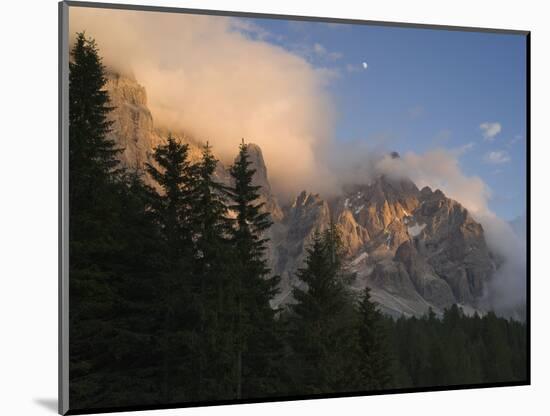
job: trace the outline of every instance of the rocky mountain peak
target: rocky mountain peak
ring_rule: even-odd
[[[110,138],[116,141],[117,145],[123,149],[121,160],[127,166],[137,169],[150,160],[152,150],[160,141],[160,137],[154,130],[152,115],[147,106],[147,95],[144,87],[131,77],[113,73],[108,73],[106,86],[110,99],[110,104],[115,110],[111,113],[110,118],[113,123]]]
[[[294,200],[291,205],[292,208],[306,207],[308,206],[324,204],[325,203],[318,194],[309,193],[303,190]]]
[[[268,178],[267,170],[261,148],[257,145],[253,143],[248,143],[247,147],[249,159],[255,171],[253,178],[255,185],[260,186],[268,192],[271,193],[271,187]]]
[[[255,170],[253,178],[253,184],[256,186],[261,186],[260,193],[261,193],[260,202],[265,204],[266,211],[270,213],[273,221],[281,221],[284,215],[274,194],[271,187],[268,176],[268,172],[261,148],[256,143],[248,143],[247,148],[250,162]]]
[[[432,189],[428,186],[424,186],[421,190],[420,192],[423,198],[424,197],[429,197],[432,193]]]

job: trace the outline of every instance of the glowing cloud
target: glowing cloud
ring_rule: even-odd
[[[296,192],[323,176],[330,180],[330,176],[319,162],[326,146],[332,137],[333,113],[325,88],[331,74],[325,70],[314,67],[303,58],[284,49],[264,41],[270,35],[256,26],[239,19],[221,17],[149,12],[108,10],[72,7],[70,17],[70,34],[85,30],[87,35],[95,38],[106,65],[116,71],[133,75],[139,83],[145,86],[155,125],[177,132],[184,132],[200,140],[209,140],[225,162],[232,161],[242,137],[262,147],[273,185],[276,190]],[[317,49],[323,53],[328,53],[320,44]]]

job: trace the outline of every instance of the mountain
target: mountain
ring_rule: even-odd
[[[383,311],[392,315],[423,315],[430,307],[437,313],[455,303],[463,305],[465,310],[482,309],[483,291],[495,270],[495,263],[487,247],[482,226],[474,220],[464,207],[438,190],[434,191],[427,187],[419,190],[411,180],[391,179],[382,175],[367,184],[347,187],[341,196],[328,202],[321,199],[319,195],[302,192],[284,212],[284,217],[279,226],[281,230],[273,242],[276,261],[274,271],[282,277],[281,294],[276,300],[277,304],[291,301],[291,287],[296,284],[294,272],[302,264],[305,248],[315,230],[324,230],[333,217],[342,236],[349,267],[358,277],[351,288],[359,291],[368,285],[372,290],[373,299],[378,302]]]
[[[110,72],[106,74],[107,81],[106,88],[109,94],[110,104],[114,108],[109,118],[113,123],[109,138],[115,141],[119,148],[123,149],[120,158],[123,164],[132,169],[141,168],[147,163],[153,163],[152,157],[154,148],[165,141],[169,132],[165,130],[154,126],[152,114],[147,106],[147,97],[145,88],[132,77]],[[189,156],[192,161],[198,161],[201,156],[201,143],[182,132],[171,132],[174,136],[189,144]],[[219,180],[228,180],[228,174],[219,168],[217,174]]]
[[[383,175],[343,187],[340,196],[325,201],[319,194],[303,191],[286,204],[280,204],[270,185],[267,167],[260,146],[249,144],[250,159],[255,169],[254,183],[262,187],[260,201],[271,215],[274,224],[268,232],[269,242],[268,253],[271,267],[274,273],[281,276],[280,293],[273,301],[273,307],[292,302],[292,286],[299,284],[294,274],[304,261],[305,251],[314,232],[326,229],[332,217],[341,233],[348,267],[358,275],[351,288],[358,291],[368,285],[372,290],[372,296],[386,314],[412,316],[425,314],[430,307],[437,313],[455,303],[461,304],[466,311],[481,310],[485,287],[497,267],[487,246],[483,229],[460,203],[447,197],[439,190],[433,190],[427,187],[420,190],[407,178],[393,178]],[[145,162],[151,162],[154,147],[165,140],[168,132],[155,127],[151,113],[148,108],[145,89],[134,78],[109,73],[107,87],[114,109],[111,116],[113,121],[112,138],[123,148],[122,163],[131,168],[141,168]],[[183,132],[171,132],[174,136],[189,144],[189,152],[192,162],[200,158],[201,142]],[[216,172],[217,180],[227,185],[230,181],[228,167],[220,163]],[[391,157],[399,157],[395,152]]]
[[[272,266],[273,272],[281,277],[280,294],[273,300],[274,307],[292,301],[291,295],[292,287],[300,283],[296,278],[295,272],[303,263],[306,253],[306,249],[315,231],[323,231],[330,224],[330,210],[327,202],[321,199],[318,194],[313,194],[303,191],[293,200],[291,204],[283,209],[283,218],[273,225],[274,234],[270,242],[270,251],[272,259]]]
[[[484,288],[495,269],[495,264],[487,247],[482,226],[474,220],[465,208],[456,201],[448,198],[439,190],[433,191],[428,187],[419,190],[414,183],[407,179],[391,179],[381,174],[369,184],[353,186],[334,203],[336,216],[343,235],[350,235],[348,249],[351,267],[358,273],[358,287],[370,286],[373,290],[373,296],[387,313],[416,315],[424,313],[430,306],[437,312],[455,303],[467,305],[476,308],[480,307]]]
[[[152,115],[147,106],[147,100],[145,88],[137,83],[133,78],[118,75],[113,73],[108,73],[106,88],[109,92],[110,104],[115,108],[111,114],[112,130],[109,138],[115,141],[119,147],[123,149],[120,158],[125,165],[131,168],[141,167],[147,162],[151,162],[152,149],[161,142],[161,135],[154,129]]]

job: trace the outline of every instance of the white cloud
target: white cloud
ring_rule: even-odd
[[[368,66],[367,62],[363,62],[362,65],[365,70],[366,68],[367,70]]]
[[[232,29],[238,31],[243,34],[248,35],[253,39],[262,40],[266,40],[274,37],[274,35],[260,26],[254,23],[250,20],[243,18],[233,18],[231,23]],[[276,38],[281,39],[278,35]]]
[[[470,142],[451,150],[451,152],[457,156],[461,156],[470,151],[475,147],[475,143],[474,142]]]
[[[517,135],[516,135],[511,139],[508,141],[507,146],[510,147],[519,142],[523,140],[523,136],[519,134]]]
[[[342,53],[333,51],[329,51],[325,46],[319,43],[314,43],[312,47],[308,47],[304,46],[303,51],[306,56],[310,55],[314,55],[320,59],[329,60],[333,61],[342,58]],[[311,48],[312,53],[309,52]]]
[[[298,55],[306,60],[311,63],[320,62],[330,63],[338,60],[342,58],[343,54],[339,52],[334,51],[330,51],[322,44],[317,42],[312,44],[304,42],[299,42],[290,44],[286,48],[292,53]]]
[[[497,135],[501,132],[502,128],[501,124],[498,122],[483,122],[479,127],[482,131],[483,136],[485,140],[491,141],[494,140]]]
[[[505,151],[491,151],[486,154],[484,158],[485,162],[492,164],[503,164],[508,162],[511,160],[509,154]]]
[[[327,53],[327,52],[326,48],[322,45],[318,43],[315,43],[313,47],[314,52],[318,54],[319,55],[323,55]]]
[[[491,193],[489,188],[482,179],[476,176],[468,176],[463,173],[455,152],[444,149],[439,149],[420,154],[409,152],[397,159],[385,156],[376,166],[377,170],[390,176],[403,177],[410,177],[418,187],[429,186],[434,189],[440,189],[450,197],[458,201],[469,209],[473,213],[483,213],[489,210],[488,203]]]

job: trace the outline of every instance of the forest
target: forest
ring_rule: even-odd
[[[432,312],[421,318],[392,318],[381,314],[366,288],[359,296],[348,288],[355,275],[347,270],[336,226],[317,232],[308,246],[306,260],[295,276],[303,283],[292,290],[295,302],[277,310],[269,304],[277,292],[278,277],[273,275],[267,263],[265,233],[271,225],[270,215],[258,201],[260,189],[252,181],[254,173],[244,139],[238,149],[238,155],[230,170],[231,187],[216,182],[214,173],[218,162],[206,142],[199,163],[190,163],[186,144],[169,135],[154,151],[153,160],[141,170],[128,170],[117,159],[122,150],[108,137],[112,127],[104,66],[96,42],[79,32],[71,49],[69,80],[69,284],[70,288],[69,345],[70,408],[87,409],[175,403],[262,399],[440,386],[526,381],[527,374],[527,331],[525,323],[498,317],[492,312],[467,317],[456,304],[438,317]]]

